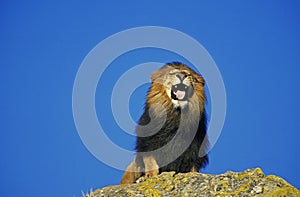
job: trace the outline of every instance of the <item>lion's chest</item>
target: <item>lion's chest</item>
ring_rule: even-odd
[[[194,126],[199,124],[197,123],[191,124],[191,122],[186,120],[190,117],[187,117],[187,113],[184,113],[179,110],[174,109],[174,110],[168,112],[166,117],[162,118],[157,117],[151,119],[149,113],[150,112],[145,112],[141,118],[140,123],[145,125],[137,128],[137,135],[138,135],[136,148],[138,152],[143,152],[152,151],[160,148],[170,143],[172,147],[176,147],[180,146],[177,140],[173,141],[175,137],[181,141],[187,140],[194,136],[197,131],[197,127]],[[145,126],[146,122],[149,127]]]

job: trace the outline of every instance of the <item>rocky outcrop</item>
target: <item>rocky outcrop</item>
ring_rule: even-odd
[[[241,196],[246,197],[250,196],[285,197],[300,197],[300,191],[278,176],[272,175],[265,176],[260,168],[255,169],[250,169],[243,172],[232,172],[230,171],[219,175],[215,175],[196,173],[180,173],[176,174],[173,172],[165,172],[155,177],[146,178],[142,177],[134,184],[121,187],[122,186],[111,186],[96,190],[85,196],[88,197],[117,196],[130,196],[134,197],[139,196],[150,196],[154,197],[165,196],[182,196],[191,197],[195,196],[199,197],[201,196],[205,197],[212,196]]]

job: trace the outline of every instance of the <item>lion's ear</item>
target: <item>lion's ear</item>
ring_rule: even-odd
[[[205,80],[199,75],[195,75],[195,79],[196,83],[200,83],[201,84],[204,86],[205,84]]]
[[[204,86],[206,82],[205,81],[201,76],[201,79],[200,84],[201,82],[203,86]]]
[[[163,84],[165,80],[165,76],[167,71],[164,69],[160,69],[152,73],[151,77],[151,81],[152,83],[156,82],[154,83],[159,83]]]
[[[153,82],[160,77],[160,73],[159,70],[156,71],[151,74],[151,82]]]
[[[156,82],[161,83],[163,84],[166,79],[167,74],[174,68],[168,65],[165,66],[164,66],[161,68],[155,71],[151,74],[151,82]]]

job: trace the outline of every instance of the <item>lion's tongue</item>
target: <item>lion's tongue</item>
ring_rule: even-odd
[[[178,91],[174,92],[174,94],[175,94],[177,99],[180,100],[182,100],[185,96],[185,91],[176,90]]]

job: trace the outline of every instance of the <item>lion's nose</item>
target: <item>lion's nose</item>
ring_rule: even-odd
[[[175,75],[177,76],[176,77],[180,79],[181,81],[185,79],[187,75],[183,73],[179,73]]]

